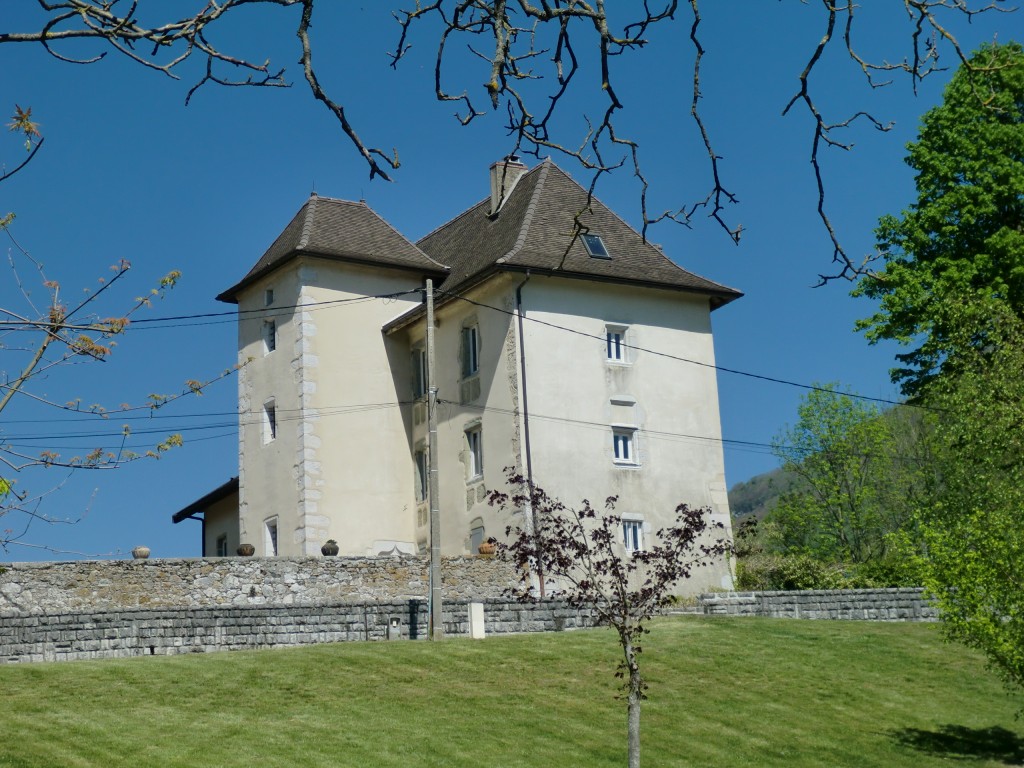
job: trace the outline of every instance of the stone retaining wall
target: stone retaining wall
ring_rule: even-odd
[[[75,660],[296,646],[322,642],[423,639],[429,634],[426,600],[405,600],[310,605],[135,609],[83,612],[67,614],[40,613],[0,617],[0,663]],[[592,626],[591,616],[553,600],[530,605],[488,599],[484,604],[484,625],[487,633],[554,631]],[[445,635],[469,635],[469,600],[446,603],[443,612]]]
[[[168,559],[17,563],[0,566],[0,616],[141,608],[282,605],[328,601],[386,601],[425,597],[428,591],[428,559],[419,557],[400,556],[392,557],[344,557]],[[500,598],[504,589],[516,580],[511,566],[493,557],[455,557],[442,559],[442,581],[446,600]]]
[[[868,620],[881,621],[936,621],[938,617],[937,609],[923,597],[923,590],[919,588],[852,590],[826,590],[713,593],[699,595],[698,606],[704,614],[714,615],[758,616],[782,618]]]

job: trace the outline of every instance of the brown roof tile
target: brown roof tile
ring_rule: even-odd
[[[353,202],[321,197],[313,194],[274,242],[241,281],[218,296],[218,300],[237,304],[237,293],[252,282],[300,255],[309,255],[332,259],[407,269],[435,275],[446,274],[447,268],[432,259],[399,233],[363,202]]]
[[[548,159],[521,178],[496,216],[489,216],[490,200],[486,199],[421,239],[417,244],[427,255],[450,266],[449,275],[441,287],[449,292],[496,269],[526,269],[575,277],[654,286],[709,294],[714,308],[739,297],[743,293],[687,271],[673,262],[597,199],[592,197],[587,211],[587,191]],[[578,213],[581,223],[591,233],[601,235],[611,259],[592,258],[579,237],[573,238],[574,218]]]

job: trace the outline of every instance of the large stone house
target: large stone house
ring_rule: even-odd
[[[510,466],[567,503],[618,495],[625,548],[644,547],[681,502],[711,508],[713,518],[729,526],[710,312],[742,294],[680,268],[596,199],[589,202],[587,192],[549,160],[529,170],[513,158],[491,166],[491,195],[413,245],[364,204],[312,196],[247,274],[217,298],[238,305],[239,383],[239,475],[174,515],[174,521],[202,518],[204,555],[226,555],[245,541],[263,556],[318,554],[326,539],[336,539],[342,555],[425,552],[428,545],[425,280],[434,281],[441,547],[444,555],[472,554],[485,538],[503,533],[505,522],[486,502],[486,490],[503,487]],[[691,588],[731,585],[728,564],[694,578]]]

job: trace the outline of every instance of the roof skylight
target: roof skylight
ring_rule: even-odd
[[[580,237],[590,257],[594,258],[611,259],[611,256],[600,235],[591,233],[582,233]]]

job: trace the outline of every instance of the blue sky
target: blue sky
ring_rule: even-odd
[[[433,100],[431,28],[418,30],[409,58],[395,72],[387,64],[398,34],[386,3],[323,5],[313,30],[314,56],[325,88],[343,103],[367,144],[398,149],[402,163],[393,183],[372,181],[328,111],[313,101],[296,65],[295,11],[247,12],[215,39],[287,67],[292,89],[201,89],[186,109],[183,103],[194,67],[177,82],[111,54],[97,65],[79,66],[56,61],[38,47],[0,45],[8,105],[31,106],[47,142],[30,166],[0,186],[0,213],[16,212],[13,234],[70,296],[77,296],[122,257],[134,266],[103,307],[115,315],[173,268],[184,274],[177,288],[139,318],[187,316],[231,310],[213,298],[247,272],[313,190],[333,198],[362,199],[413,241],[487,195],[487,166],[510,148],[498,114],[463,128],[452,118],[453,106]],[[717,358],[721,366],[799,382],[838,382],[855,392],[884,399],[898,396],[888,377],[895,346],[870,347],[852,329],[855,320],[872,312],[870,303],[848,297],[848,283],[812,287],[830,266],[831,246],[815,212],[816,190],[808,159],[812,126],[805,112],[780,116],[825,25],[817,4],[722,2],[704,7],[703,114],[721,161],[724,183],[742,202],[726,216],[745,227],[740,246],[698,214],[691,229],[663,222],[648,233],[681,266],[746,292],[746,297],[714,313]],[[34,525],[23,541],[67,552],[116,555],[144,542],[160,557],[199,554],[198,524],[170,525],[170,514],[237,473],[236,383],[232,377],[156,413],[159,418],[133,421],[133,443],[142,448],[181,430],[186,445],[158,460],[67,477],[55,471],[31,478],[32,490],[62,484],[43,510],[74,525]],[[878,216],[897,212],[913,200],[913,177],[901,159],[923,112],[939,101],[948,71],[924,81],[915,97],[906,79],[874,91],[839,51],[826,57],[812,81],[825,115],[839,120],[862,108],[896,125],[887,135],[862,127],[848,133],[855,150],[823,152],[831,216],[846,247],[857,256],[870,252]],[[649,47],[618,59],[617,90],[626,107],[619,129],[640,141],[656,210],[703,198],[709,183],[707,159],[689,115],[689,20],[682,10],[676,23],[651,31]],[[186,379],[210,379],[236,362],[235,325],[228,316],[139,325],[123,338],[110,362],[56,369],[32,390],[60,402],[140,403],[151,393],[175,393]],[[725,439],[764,445],[793,418],[801,389],[722,372],[718,377]],[[67,418],[24,399],[3,413],[3,437],[31,452],[58,444],[65,455],[95,447],[100,435],[120,433],[124,419]],[[875,57],[899,61],[911,51],[905,13],[894,3],[862,11],[861,43]],[[978,16],[971,26],[949,16],[950,28],[968,50],[991,38],[1010,39],[1020,25],[1017,15]],[[726,444],[725,455],[729,485],[777,465],[767,448]],[[572,144],[586,114],[596,114],[602,103],[596,77],[563,103],[561,127]],[[637,185],[624,171],[602,182],[597,196],[631,223],[638,224]],[[5,31],[38,28],[34,3],[21,2],[17,10],[5,8]],[[467,57],[458,68],[460,87],[479,90],[487,74]],[[28,311],[7,272],[0,282],[0,306]],[[53,559],[53,552],[13,545],[3,560]],[[21,160],[19,142],[10,135],[0,143],[0,160],[10,167]],[[579,181],[584,172],[556,158]],[[95,50],[79,44],[64,53]]]

